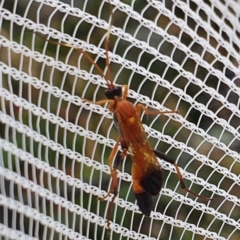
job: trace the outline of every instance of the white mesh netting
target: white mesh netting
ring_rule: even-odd
[[[38,0],[0,0],[0,67],[1,71],[0,88],[0,239],[197,239],[240,239],[240,159],[239,155],[240,143],[240,100],[240,58],[239,54],[240,38],[240,2],[236,0],[111,0],[114,20],[111,32],[109,50],[114,85],[129,85],[129,101],[143,104],[152,110],[178,109],[180,114],[141,117],[152,148],[163,151],[176,160],[181,169],[187,187],[197,193],[213,199],[208,202],[190,195],[181,189],[174,167],[160,159],[165,175],[163,189],[154,200],[153,210],[150,217],[146,217],[140,212],[131,189],[131,160],[129,155],[119,169],[119,194],[113,206],[109,234],[107,229],[106,214],[112,195],[105,202],[97,199],[107,193],[110,181],[108,157],[116,141],[118,134],[107,106],[100,106],[81,100],[85,98],[94,101],[105,99],[106,82],[89,61],[76,50],[47,42],[33,32],[37,32],[49,39],[70,44],[85,50],[106,73],[104,42],[110,21],[110,8],[107,0],[74,1]]]

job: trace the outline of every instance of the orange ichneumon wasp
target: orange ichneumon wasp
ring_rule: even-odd
[[[109,2],[111,14],[110,26],[105,41],[105,51],[106,57],[107,75],[102,70],[85,51],[80,48],[75,47],[70,44],[64,43],[59,43],[48,40],[52,44],[65,46],[74,48],[80,52],[91,63],[92,63],[99,73],[105,80],[107,84],[107,88],[105,92],[106,99],[94,103],[100,105],[107,103],[109,104],[109,109],[113,114],[113,121],[119,132],[119,136],[114,147],[111,152],[109,158],[109,164],[112,181],[108,193],[103,197],[99,199],[104,200],[112,193],[114,194],[107,212],[107,226],[110,227],[110,215],[112,206],[117,195],[118,183],[117,170],[119,165],[127,155],[128,150],[129,151],[132,159],[132,168],[131,172],[133,184],[133,189],[139,208],[144,215],[150,216],[153,202],[151,197],[158,195],[161,190],[163,182],[163,177],[162,168],[157,158],[163,159],[165,161],[174,165],[179,179],[181,188],[195,196],[207,200],[211,200],[211,199],[197,194],[186,188],[182,175],[176,162],[164,153],[157,150],[152,149],[148,140],[141,121],[140,118],[141,111],[143,111],[147,114],[152,114],[156,115],[161,114],[166,114],[177,113],[177,111],[151,111],[141,104],[134,105],[129,101],[127,99],[129,89],[127,85],[119,86],[115,86],[113,83],[110,66],[109,51],[109,41],[112,23],[113,13],[112,6]],[[118,151],[119,145],[121,146],[122,151]],[[91,101],[85,99],[83,100],[92,103]]]

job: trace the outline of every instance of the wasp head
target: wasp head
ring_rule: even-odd
[[[109,88],[106,90],[105,91],[105,95],[107,99],[112,99],[113,101],[116,97],[121,98],[122,96],[122,87],[120,86],[114,86],[113,88]]]

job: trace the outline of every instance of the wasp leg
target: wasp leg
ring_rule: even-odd
[[[111,184],[110,189],[106,195],[103,197],[98,199],[102,200],[106,199],[112,192],[114,196],[113,197],[108,208],[107,215],[107,225],[109,230],[110,220],[110,215],[113,204],[118,193],[117,191],[118,185],[117,172],[117,168],[121,162],[127,154],[127,149],[125,148],[126,144],[122,139],[120,135],[114,147],[111,152],[110,156],[109,157],[109,163],[112,181]],[[114,158],[115,155],[118,149],[118,146],[120,142],[123,149],[123,152],[119,154],[119,151],[115,159]]]
[[[113,168],[112,165],[113,159],[115,154],[116,154],[120,140],[120,137],[119,137],[113,149],[112,150],[108,160],[109,160],[110,171],[112,179],[112,181],[109,192],[103,197],[98,199],[102,200],[106,199],[113,191],[115,196],[116,194],[117,196],[117,192],[115,195],[115,193],[117,190],[117,175],[116,168]]]
[[[185,183],[184,183],[182,175],[178,166],[176,162],[171,158],[164,153],[157,150],[153,150],[153,151],[156,155],[159,158],[163,159],[165,161],[174,165],[177,172],[178,178],[179,179],[181,188],[195,196],[203,199],[208,201],[212,199],[210,198],[208,198],[197,194],[186,188]]]
[[[139,117],[142,109],[145,113],[145,114],[149,115],[154,114],[152,115],[165,114],[169,114],[176,113],[180,112],[178,110],[166,111],[152,111],[148,109],[144,105],[140,104],[137,104],[136,107]]]
[[[126,142],[122,139],[121,142],[122,153],[121,151],[118,151],[116,158],[114,159],[113,168],[116,169],[117,169],[120,164],[126,156],[127,154],[128,147]]]

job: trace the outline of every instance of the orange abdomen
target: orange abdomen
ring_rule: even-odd
[[[121,99],[117,102],[115,110],[115,120],[117,123],[122,138],[130,150],[131,156],[133,163],[132,167],[133,187],[134,192],[138,194],[142,193],[146,191],[151,195],[157,195],[160,191],[162,186],[163,178],[162,170],[160,165],[149,143],[145,132],[139,117],[139,114],[136,107],[131,103],[126,100]]]

